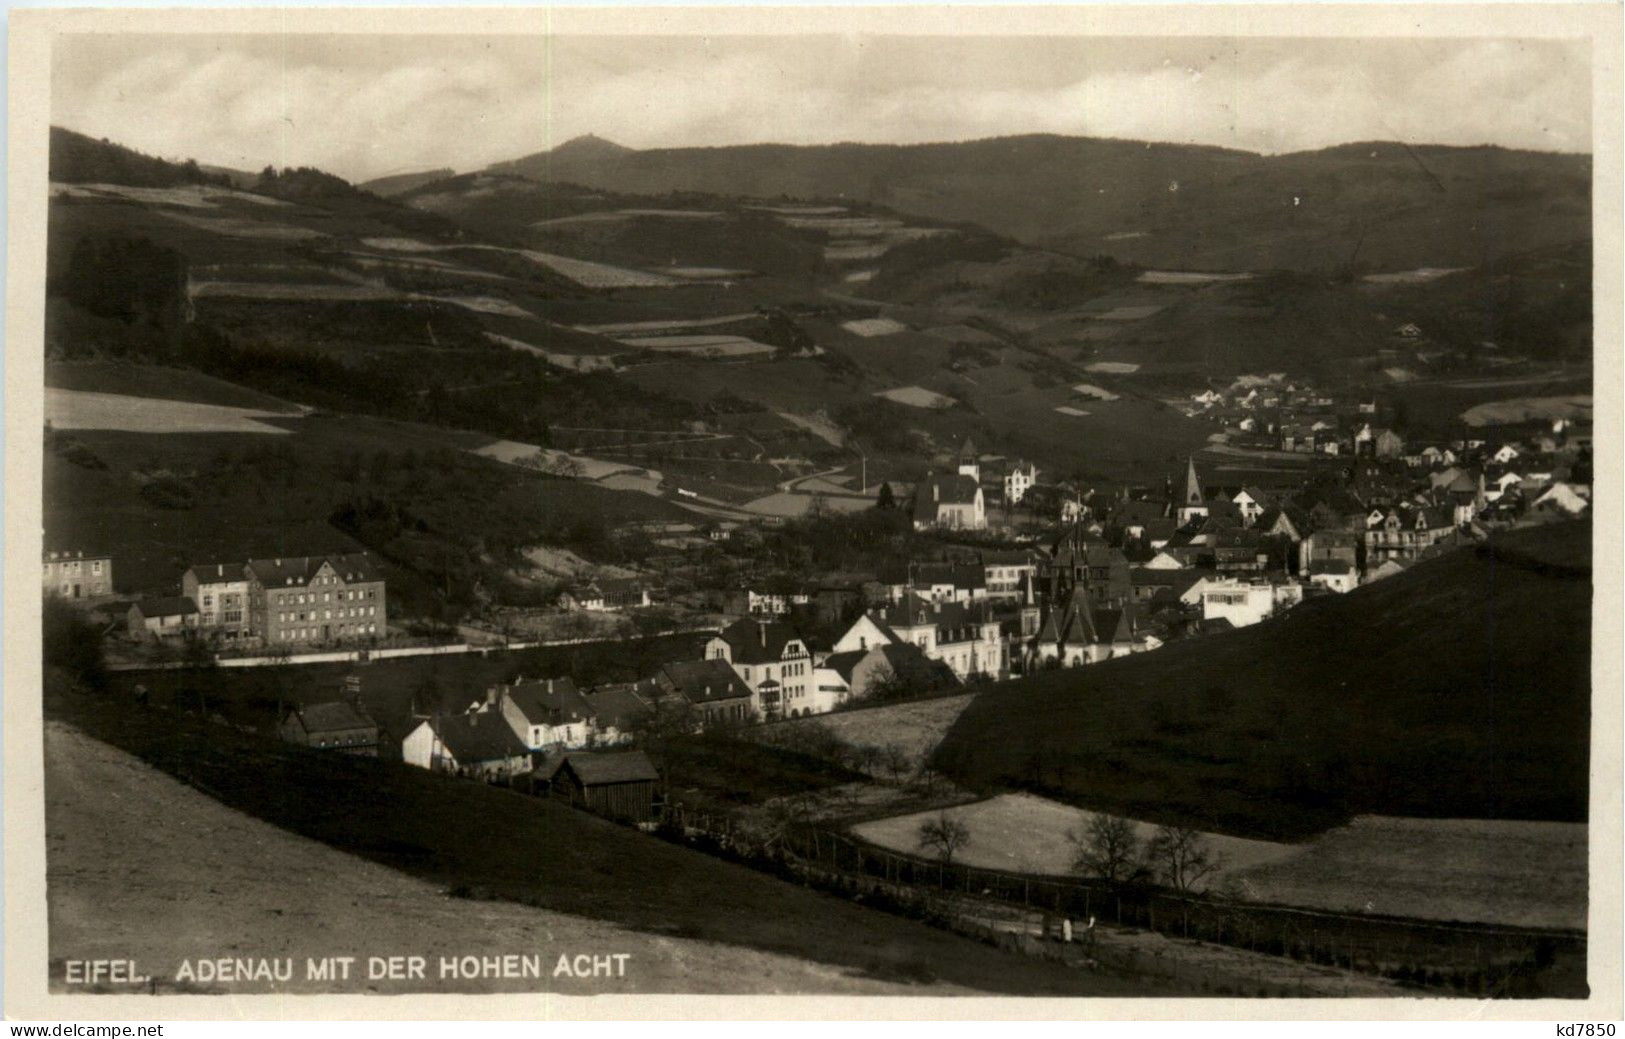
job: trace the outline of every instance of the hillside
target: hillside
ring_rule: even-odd
[[[1036,135],[954,143],[915,145],[745,146],[646,150],[568,146],[493,166],[494,171],[644,195],[693,190],[712,194],[869,202],[932,219],[978,224],[998,233],[1082,255],[1104,253],[1144,266],[1186,269],[1332,269],[1403,270],[1426,266],[1472,266],[1501,255],[1590,237],[1590,156],[1378,142],[1273,157],[1211,147]]]
[[[430,170],[381,177],[361,183],[358,187],[383,197],[391,197],[405,193],[423,185],[454,176],[456,172],[450,168],[439,168]]]
[[[97,140],[64,128],[52,126],[49,139],[49,165],[51,180],[63,183],[105,183],[158,188],[192,185],[232,186],[232,177],[224,171],[207,171],[193,161],[177,163],[146,155],[104,140]]]
[[[1167,993],[1169,985],[1092,972],[1015,954],[810,890],[595,817],[553,801],[388,762],[340,756],[237,734],[227,727],[77,693],[47,693],[46,717],[73,725],[259,821],[397,870],[443,890],[456,887],[477,906],[492,901],[581,917],[660,938],[674,937],[814,961],[839,974],[885,982],[944,983],[992,992],[1039,995],[1122,995]],[[717,979],[713,991],[757,991],[760,982],[746,974]],[[468,952],[495,952],[482,941]],[[230,844],[214,855],[230,857]]]
[[[1475,549],[1462,549],[1350,594],[1313,600],[1276,620],[1080,670],[1044,673],[973,701],[938,748],[935,763],[958,783],[980,790],[1024,789],[1088,807],[1151,820],[1180,820],[1220,832],[1277,839],[1304,837],[1359,814],[1583,821],[1587,815],[1590,681],[1590,522],[1586,521],[1509,533]]]
[[[968,989],[873,979],[812,961],[673,935],[658,936],[579,915],[497,901],[453,898],[445,888],[325,846],[234,811],[129,755],[59,722],[45,726],[45,813],[51,849],[47,875],[51,958],[119,957],[159,967],[158,978],[200,950],[233,948],[246,934],[253,938],[244,955],[296,958],[347,955],[363,958],[387,950],[429,957],[539,951],[550,965],[581,948],[629,952],[629,979],[534,979],[504,982],[460,981],[381,985],[357,978],[343,990],[554,991],[575,994],[624,991],[897,994],[968,994]],[[296,978],[286,989],[317,992],[333,986]],[[231,984],[230,991],[264,990],[264,985]]]

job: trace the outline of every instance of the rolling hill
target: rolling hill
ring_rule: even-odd
[[[1020,788],[1095,809],[1156,821],[1180,821],[1221,832],[1274,839],[1305,837],[1358,814],[1583,821],[1587,814],[1590,699],[1591,525],[1587,521],[1509,532],[1473,549],[1458,550],[1346,595],[1315,599],[1281,617],[1236,632],[1175,643],[1151,653],[1077,670],[1044,673],[971,702],[935,753],[935,764],[960,784],[985,792]]]
[[[867,202],[930,219],[974,223],[1000,234],[1082,255],[1106,253],[1141,266],[1225,270],[1357,268],[1382,271],[1479,264],[1497,256],[1590,237],[1590,157],[1479,147],[1413,146],[1391,142],[1352,144],[1318,151],[1271,156],[1211,147],[1034,135],[964,142],[905,146],[844,144],[802,147],[775,145],[639,150],[581,141],[491,167],[491,171],[645,195],[691,190],[723,195]]]

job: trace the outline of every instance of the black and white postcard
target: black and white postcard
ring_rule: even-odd
[[[1620,329],[1620,9],[1617,5],[1462,6],[19,11],[12,14],[6,445],[5,837],[8,1013],[45,1017],[569,1015],[827,1016],[906,999],[920,1016],[1516,1017],[1598,1019],[1620,1014]]]

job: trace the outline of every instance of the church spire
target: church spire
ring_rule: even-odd
[[[1200,505],[1205,501],[1195,465],[1193,455],[1188,460],[1188,466],[1185,485],[1183,502],[1188,505]]]

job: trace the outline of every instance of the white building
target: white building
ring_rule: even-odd
[[[239,564],[205,564],[189,567],[182,577],[182,594],[191,598],[198,608],[198,627],[204,631],[228,639],[244,638],[252,634],[248,618],[250,587],[243,565]]]
[[[1303,589],[1297,581],[1241,580],[1208,580],[1200,593],[1204,621],[1223,618],[1239,628],[1260,622],[1277,611],[1286,609],[1302,601]]]
[[[1018,504],[1029,490],[1036,482],[1038,471],[1032,463],[1017,461],[1003,477],[1003,498],[1007,504]]]
[[[80,552],[47,552],[43,561],[43,592],[56,594],[67,599],[86,599],[112,595],[112,558],[104,556],[87,557]]]

